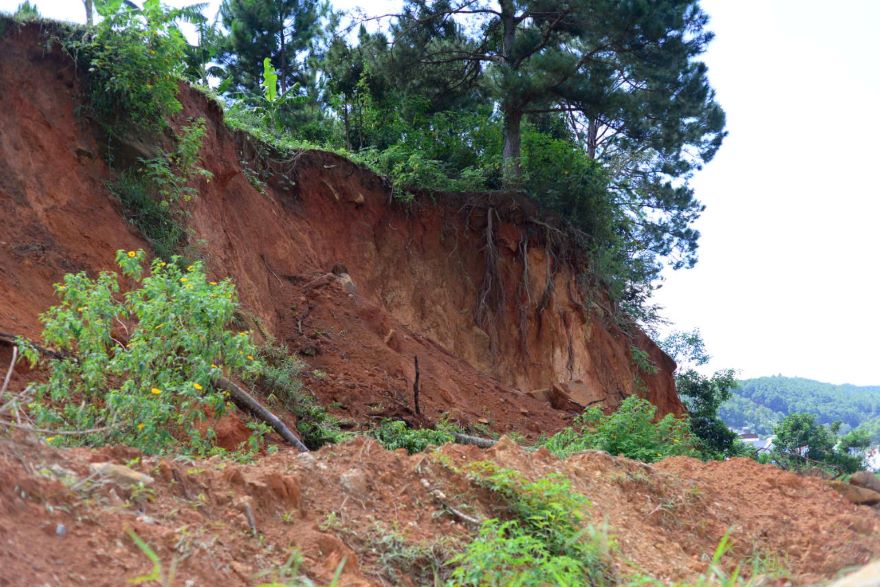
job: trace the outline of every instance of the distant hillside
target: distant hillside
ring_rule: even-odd
[[[773,376],[743,380],[739,388],[734,391],[734,396],[720,408],[720,416],[730,427],[739,428],[747,426],[761,434],[770,434],[775,424],[788,414],[799,412],[815,414],[820,422],[826,424],[839,421],[845,425],[844,429],[855,428],[863,424],[880,435],[880,386],[837,385],[801,378]]]

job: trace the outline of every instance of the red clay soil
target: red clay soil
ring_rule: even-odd
[[[383,179],[336,155],[310,151],[279,162],[224,126],[218,106],[184,88],[184,111],[175,125],[197,116],[206,117],[207,133],[201,159],[215,178],[201,183],[191,209],[192,246],[215,276],[232,276],[239,289],[244,316],[259,338],[279,340],[306,360],[305,385],[336,413],[360,423],[381,415],[411,416],[415,355],[420,358],[423,410],[430,420],[446,414],[459,422],[534,436],[559,430],[579,408],[558,392],[611,409],[646,382],[645,395],[665,413],[682,413],[672,382],[673,362],[637,329],[628,334],[612,321],[602,294],[585,300],[569,267],[552,261],[565,253],[525,200],[513,194],[422,195],[410,206],[394,203]],[[249,466],[226,461],[146,458],[126,448],[58,450],[24,436],[0,439],[0,585],[119,585],[152,566],[125,532],[133,528],[159,555],[167,571],[176,560],[178,585],[245,585],[284,578],[262,571],[277,571],[294,547],[305,557],[300,571],[326,585],[344,559],[343,585],[428,585],[449,571],[441,563],[473,536],[474,530],[446,514],[424,485],[441,490],[460,508],[481,519],[499,514],[500,503],[432,456],[389,452],[363,438],[302,456],[284,449]],[[816,581],[880,554],[877,513],[851,505],[821,482],[741,460],[714,464],[674,458],[652,467],[591,452],[561,461],[544,451],[529,453],[507,440],[489,451],[451,445],[440,452],[453,464],[489,458],[532,477],[559,471],[592,500],[592,520],[607,523],[619,546],[614,562],[620,581],[640,571],[668,582],[700,574],[725,531],[736,540],[729,565],[757,555],[775,557],[800,582]],[[39,337],[38,315],[54,302],[51,285],[68,272],[111,270],[116,249],[147,248],[106,187],[115,174],[101,157],[101,142],[89,120],[76,115],[84,96],[69,58],[46,46],[37,26],[8,26],[0,44],[0,331]],[[155,477],[144,491],[91,474],[89,462],[114,461]],[[246,432],[240,420],[231,417],[216,425],[225,443],[236,445]],[[630,356],[632,344],[646,350],[660,371],[653,375],[639,373]],[[21,389],[36,375],[19,368],[9,389]],[[261,191],[247,179],[266,170],[273,172]],[[0,370],[9,362],[11,347],[0,343]],[[132,144],[126,157],[146,147]]]
[[[238,287],[245,317],[259,336],[281,341],[309,363],[308,387],[338,414],[361,422],[379,414],[399,414],[411,409],[415,355],[421,363],[421,407],[431,421],[445,413],[464,423],[480,422],[500,432],[518,430],[530,436],[559,429],[582,405],[594,403],[612,409],[645,380],[645,395],[664,413],[681,413],[671,374],[675,364],[636,328],[628,335],[607,316],[607,300],[597,293],[585,300],[568,265],[552,261],[563,254],[562,245],[548,246],[553,233],[537,222],[527,199],[511,194],[438,194],[421,196],[411,206],[392,202],[389,188],[380,177],[336,155],[311,150],[279,162],[224,126],[219,107],[196,92],[182,88],[184,110],[174,124],[202,116],[208,124],[201,160],[214,179],[194,185],[200,193],[191,206],[191,244],[215,276],[232,276]],[[9,26],[0,41],[0,215],[4,219],[0,247],[0,331],[38,337],[38,315],[54,302],[51,285],[68,272],[111,270],[116,249],[147,248],[106,186],[115,175],[101,158],[101,143],[88,119],[77,115],[85,97],[69,58],[45,45],[37,26]],[[659,373],[640,374],[630,355],[633,344],[648,351]],[[118,154],[117,161],[149,149],[135,140]],[[266,170],[273,171],[262,191],[247,179]],[[578,406],[549,391],[555,386],[580,402]]]
[[[880,516],[875,510],[850,504],[820,480],[805,478],[747,460],[709,463],[677,458],[652,467],[601,453],[586,453],[561,461],[542,450],[532,454],[506,439],[491,450],[449,445],[436,454],[406,455],[404,450],[389,452],[365,438],[302,455],[286,450],[248,466],[215,459],[195,461],[146,458],[129,449],[53,449],[24,437],[0,442],[0,585],[117,585],[151,570],[152,565],[125,532],[132,528],[160,557],[164,570],[177,567],[175,585],[248,585],[280,579],[275,574],[295,548],[305,557],[299,571],[324,586],[344,561],[341,585],[428,585],[451,570],[443,562],[471,538],[475,530],[452,516],[428,491],[441,489],[450,505],[480,519],[503,515],[502,503],[451,469],[475,460],[491,460],[533,478],[557,471],[571,480],[575,489],[590,497],[592,522],[606,525],[618,546],[613,555],[616,582],[647,575],[665,581],[692,579],[705,572],[716,544],[729,530],[735,545],[723,562],[729,567],[762,557],[777,561],[795,584],[810,584],[880,555]],[[118,463],[155,478],[144,491],[91,474],[89,462]]]

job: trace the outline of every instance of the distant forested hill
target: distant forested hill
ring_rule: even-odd
[[[727,425],[734,428],[750,427],[760,434],[771,434],[774,424],[790,413],[801,412],[816,414],[820,423],[827,424],[837,421],[843,422],[845,430],[862,426],[880,441],[880,386],[835,385],[802,378],[774,376],[743,380],[739,388],[733,391],[733,397],[722,405],[719,414]]]

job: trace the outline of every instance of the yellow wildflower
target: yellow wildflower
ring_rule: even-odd
[[[212,281],[208,283],[213,286],[217,286],[218,284],[219,283],[215,281]]]
[[[193,265],[189,265],[188,267],[187,265],[187,271],[192,271],[193,269]]]
[[[46,438],[46,442],[49,443],[53,442],[57,437],[58,436],[50,436]]]
[[[254,360],[254,359],[253,355],[249,355],[251,354],[247,355],[247,359],[250,360]]]
[[[154,387],[150,390],[153,395],[157,395],[161,394],[161,389]]]
[[[193,289],[193,285],[191,284],[187,284],[184,288],[190,290]]]
[[[188,280],[189,279],[185,277],[183,277],[179,279],[181,283],[186,283]]]
[[[138,431],[139,430],[143,430],[145,426],[143,423],[139,423],[137,426]]]
[[[133,258],[136,257],[137,253],[134,251],[128,251],[127,255],[129,258]]]
[[[193,383],[193,388],[199,391],[200,391],[204,388],[198,383]]]
[[[84,311],[84,307],[78,307],[77,310],[78,312],[82,313]]]

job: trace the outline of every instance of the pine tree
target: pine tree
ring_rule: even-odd
[[[263,60],[268,56],[278,73],[280,90],[283,94],[295,84],[305,81],[302,66],[306,55],[313,46],[321,32],[320,22],[321,10],[317,0],[224,0],[220,10],[221,20],[228,33],[224,41],[221,57],[237,89],[258,93]]]
[[[485,66],[491,91],[504,118],[503,158],[507,183],[517,185],[520,175],[521,129],[524,116],[553,112],[569,115],[575,125],[583,126],[585,147],[592,158],[599,156],[602,141],[624,148],[634,142],[657,171],[674,176],[686,174],[695,162],[682,154],[687,147],[695,147],[698,162],[711,158],[723,137],[724,118],[709,85],[704,64],[695,61],[712,36],[703,30],[707,19],[695,0],[664,0],[624,2],[617,0],[503,0],[495,2],[410,0],[397,25],[402,32],[424,29],[428,23],[446,23],[454,18],[470,20],[468,29],[475,32],[463,42],[426,42],[421,60],[424,65],[443,66],[456,61]],[[674,194],[666,194],[666,200],[673,204]]]

